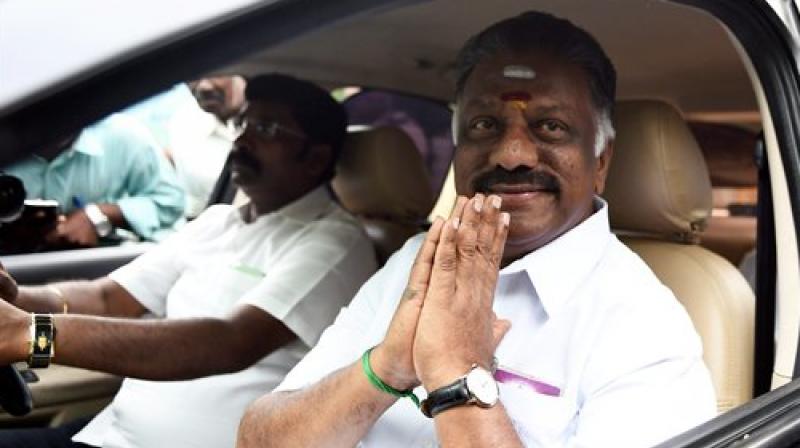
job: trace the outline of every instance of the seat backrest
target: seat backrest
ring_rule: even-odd
[[[662,282],[670,288],[687,310],[703,342],[705,361],[711,372],[717,395],[718,411],[722,412],[748,401],[752,396],[753,350],[754,344],[754,299],[752,291],[736,267],[722,257],[697,244],[711,211],[711,184],[703,156],[690,130],[678,111],[665,102],[646,100],[618,102],[615,114],[617,137],[604,197],[608,200],[612,227],[622,240],[646,262]]]
[[[425,229],[428,215],[433,207],[434,197],[429,184],[427,171],[420,154],[413,142],[402,130],[391,127],[360,129],[349,132],[340,156],[332,186],[344,208],[359,218],[375,246],[379,262],[382,263],[411,236]]]

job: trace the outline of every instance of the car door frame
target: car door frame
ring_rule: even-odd
[[[800,156],[797,149],[800,138],[800,78],[798,74],[796,37],[767,1],[729,2],[714,0],[673,0],[677,3],[701,9],[711,14],[727,28],[747,58],[760,86],[769,114],[768,121],[773,124],[774,138],[780,156],[769,160],[767,175],[785,177],[795,236],[800,234]],[[800,365],[795,358],[792,381],[681,435],[664,442],[658,447],[706,448],[727,446],[773,448],[795,445],[800,438],[800,382],[798,378]],[[775,260],[776,230],[759,228],[758,245],[756,331],[756,393],[764,392],[765,372],[772,373],[774,363],[772,347],[775,320],[781,316],[775,314],[777,276],[775,266],[779,261]],[[794,334],[794,340],[777,342],[794,345],[795,350],[800,340],[800,334]],[[775,213],[771,201],[761,213]],[[795,257],[798,252],[796,246],[793,252]],[[796,16],[789,19],[796,23]]]

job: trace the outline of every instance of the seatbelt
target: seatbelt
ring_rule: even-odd
[[[230,204],[232,203],[238,187],[231,181],[231,158],[228,156],[217,180],[210,194],[206,207],[217,204]]]
[[[775,359],[776,286],[775,222],[768,162],[766,155],[763,132],[759,134],[754,152],[754,156],[758,172],[758,194],[756,212],[757,217],[755,311],[754,372],[754,398],[771,390],[772,375]],[[797,377],[799,365],[796,361],[793,376]]]

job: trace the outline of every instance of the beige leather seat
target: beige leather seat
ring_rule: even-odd
[[[698,145],[678,111],[664,102],[642,100],[619,102],[615,116],[617,138],[605,194],[610,206],[610,216],[612,227],[625,243],[645,260],[655,273],[675,294],[688,311],[703,341],[705,361],[710,369],[717,394],[718,411],[722,412],[748,401],[752,396],[752,384],[754,333],[754,298],[751,290],[739,271],[728,261],[697,244],[711,210],[711,186],[707,169]]]
[[[401,130],[389,126],[349,132],[337,168],[337,173],[332,185],[343,206],[361,220],[376,249],[378,259],[381,264],[411,236],[425,229],[428,215],[433,207],[434,196],[429,185],[427,172],[419,152],[409,137]]]

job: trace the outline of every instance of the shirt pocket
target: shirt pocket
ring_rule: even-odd
[[[500,383],[500,400],[505,408],[521,440],[526,447],[540,447],[563,446],[573,430],[577,406],[573,399],[568,397],[543,394],[523,385],[517,384],[506,384]]]

